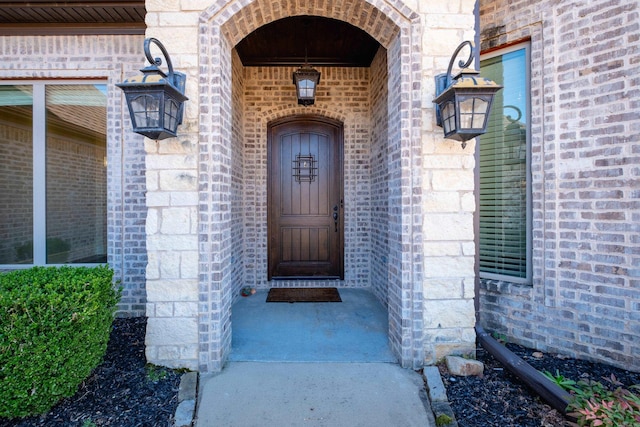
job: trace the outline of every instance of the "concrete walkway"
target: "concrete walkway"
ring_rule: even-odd
[[[196,427],[249,426],[272,427],[303,426],[357,427],[435,426],[431,409],[427,400],[422,376],[414,371],[401,368],[389,347],[387,334],[388,326],[387,311],[367,289],[340,289],[342,303],[266,303],[267,290],[259,290],[254,296],[238,299],[232,310],[232,348],[228,363],[220,373],[200,376],[196,421]]]
[[[435,422],[426,396],[422,375],[389,363],[309,363],[263,362],[231,362],[219,373],[200,376],[196,422],[196,427],[217,427],[226,426],[249,427],[290,426],[373,427],[410,426],[435,427]]]

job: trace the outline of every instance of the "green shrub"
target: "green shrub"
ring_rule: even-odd
[[[576,418],[577,422],[569,425],[586,426],[630,427],[640,425],[640,395],[626,388],[612,375],[608,380],[615,389],[610,388],[597,381],[579,381],[573,391],[574,393],[568,407],[568,414]],[[631,386],[630,389],[637,390],[639,386]]]
[[[61,398],[72,396],[77,390],[78,386],[102,360],[107,346],[119,293],[112,285],[113,271],[105,266],[90,268],[65,266],[60,268],[50,267],[37,267],[0,274],[0,417],[13,418],[48,412]]]

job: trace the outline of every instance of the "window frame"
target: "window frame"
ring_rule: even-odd
[[[46,262],[47,258],[46,247],[47,218],[46,201],[47,196],[46,189],[46,148],[47,130],[46,113],[47,109],[46,100],[46,87],[60,85],[104,85],[106,90],[107,104],[108,104],[109,88],[108,79],[83,79],[24,79],[0,80],[0,86],[23,85],[28,85],[32,87],[32,113],[33,117],[32,126],[33,139],[32,143],[33,151],[32,165],[33,171],[33,198],[32,202],[33,210],[33,262],[22,264],[0,264],[1,270],[27,269],[36,266],[60,266],[64,265],[76,267],[104,265],[107,263],[67,263],[59,264]],[[105,106],[105,112],[108,112],[108,105]]]
[[[532,285],[533,225],[533,201],[531,159],[532,155],[531,144],[532,137],[531,132],[532,105],[531,98],[531,40],[526,40],[513,43],[502,47],[498,47],[486,53],[480,53],[479,62],[503,56],[517,51],[524,50],[525,56],[525,91],[527,95],[526,105],[527,109],[525,152],[525,193],[526,200],[525,213],[526,259],[525,266],[526,272],[525,277],[517,277],[504,274],[485,272],[480,270],[480,189],[480,154],[478,150],[478,202],[477,206],[478,212],[478,236],[477,240],[478,262],[478,275],[481,280],[492,280],[527,285]],[[482,143],[479,136],[478,143]]]

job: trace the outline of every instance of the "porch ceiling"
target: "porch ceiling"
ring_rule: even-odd
[[[369,67],[380,45],[376,40],[364,31],[343,21],[315,16],[296,16],[275,21],[259,28],[244,38],[236,47],[244,66],[296,66],[304,64],[306,55],[308,63],[314,66],[344,66]]]
[[[146,12],[144,0],[102,0],[32,1],[0,0],[0,35],[43,35],[66,34],[144,34],[146,26],[144,21]]]

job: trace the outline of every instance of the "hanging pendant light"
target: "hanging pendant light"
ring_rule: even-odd
[[[304,20],[305,42],[305,62],[300,68],[293,73],[293,82],[296,87],[296,92],[299,105],[309,106],[314,104],[315,100],[316,92],[320,79],[320,72],[309,65],[307,59],[307,50],[306,43],[308,32],[309,21]]]
[[[313,105],[315,101],[316,90],[320,80],[320,72],[306,63],[293,73],[293,83],[295,84],[298,102],[299,105],[305,105],[303,106]]]

